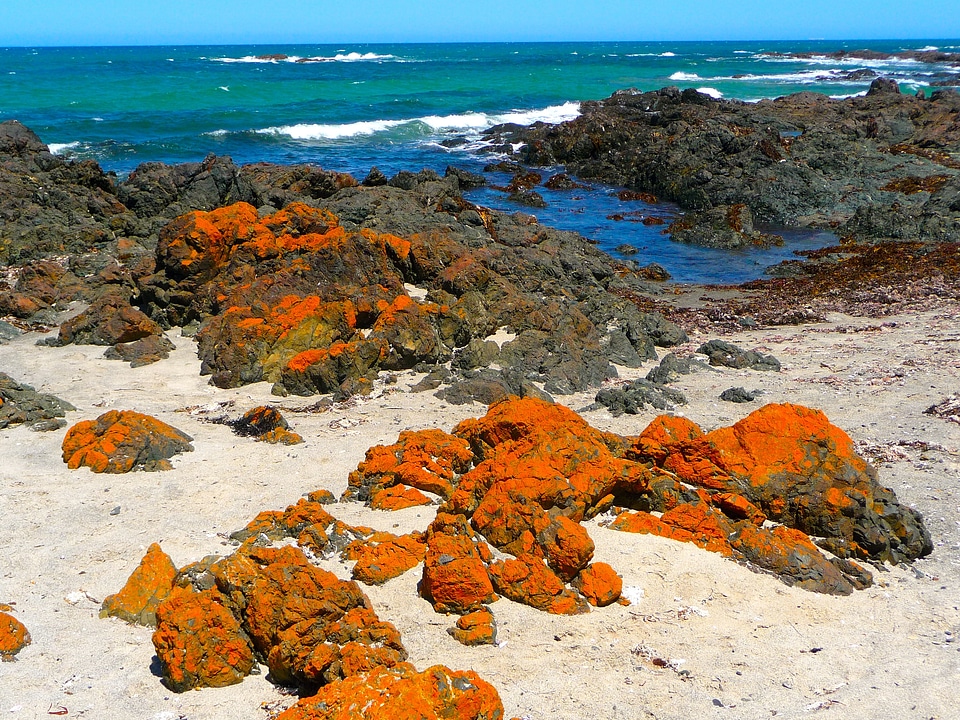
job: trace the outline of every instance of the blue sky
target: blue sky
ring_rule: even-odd
[[[467,3],[444,0],[143,0],[0,0],[0,46],[41,45],[111,45],[269,43],[614,40],[684,40],[942,38],[960,38],[960,4],[955,0],[845,2],[841,0],[812,0],[802,3],[761,0],[660,0],[656,2],[619,0],[489,0]]]

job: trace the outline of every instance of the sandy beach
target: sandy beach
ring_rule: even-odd
[[[499,625],[498,646],[462,647],[445,632],[456,618],[437,614],[416,592],[419,567],[379,587],[364,587],[380,617],[395,623],[418,670],[440,663],[455,669],[473,669],[498,689],[506,716],[531,720],[597,718],[807,718],[960,718],[960,424],[923,413],[960,388],[960,307],[938,303],[923,312],[878,319],[830,314],[826,323],[742,331],[722,339],[772,354],[784,365],[779,373],[707,368],[674,384],[690,401],[676,410],[709,430],[735,422],[764,402],[793,402],[817,408],[848,433],[902,502],[921,511],[934,540],[934,553],[912,565],[874,569],[874,586],[842,598],[798,590],[689,544],[602,528],[603,515],[587,524],[599,559],[616,568],[632,601],[577,616],[553,616],[502,598],[491,606]],[[486,413],[481,404],[454,406],[408,388],[422,377],[408,370],[372,393],[322,412],[304,411],[316,399],[272,397],[266,382],[224,391],[200,376],[195,342],[174,330],[167,334],[177,347],[169,359],[137,369],[104,358],[96,346],[36,347],[37,332],[0,344],[0,371],[75,405],[68,424],[119,408],[147,413],[193,436],[194,451],[173,458],[173,471],[106,476],[69,468],[60,459],[64,430],[36,433],[20,425],[0,431],[0,599],[30,631],[33,642],[11,662],[0,663],[0,714],[7,718],[81,717],[99,720],[268,718],[297,699],[257,674],[229,688],[173,693],[160,682],[149,629],[97,617],[103,597],[119,590],[151,542],[159,542],[179,567],[211,554],[228,554],[234,547],[226,538],[263,509],[282,509],[313,489],[326,488],[338,496],[370,446],[394,441],[401,429],[451,428],[462,419]],[[290,447],[253,442],[203,418],[225,413],[232,417],[265,402],[278,406],[306,443]],[[434,515],[431,506],[387,513],[349,502],[327,507],[338,520],[396,532],[425,529]],[[600,429],[636,436],[656,414],[614,416],[605,410],[587,410],[594,392],[557,398]],[[719,393],[735,385],[763,393],[753,404],[722,403]],[[691,333],[690,341],[675,351],[687,355],[715,334]],[[350,566],[332,558],[322,566],[348,579]],[[654,364],[620,372],[622,380],[644,375]]]

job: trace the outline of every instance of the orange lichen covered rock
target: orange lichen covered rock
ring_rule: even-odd
[[[172,592],[177,569],[168,555],[162,551],[159,544],[153,543],[149,547],[141,562],[131,575],[122,589],[117,593],[106,597],[101,605],[100,617],[116,617],[131,623],[155,627],[157,623],[156,612],[157,606]]]
[[[170,469],[169,458],[178,453],[193,450],[190,436],[152,417],[132,411],[120,411],[112,410],[91,421],[81,421],[69,429],[62,443],[63,459],[72,470],[86,465],[95,473],[124,473],[136,468],[147,470]]]
[[[622,579],[609,564],[601,562],[591,564],[582,570],[576,578],[571,583],[587,600],[590,604],[599,607],[604,607],[615,602],[620,598],[622,590]]]
[[[489,550],[482,541],[477,541],[463,516],[438,513],[437,517],[428,529],[426,535],[427,541],[421,590],[422,596],[432,603],[438,612],[463,613],[480,608],[481,604],[491,602],[496,598],[481,552],[489,556]]]
[[[423,561],[426,549],[422,534],[418,533],[396,536],[388,533],[376,534],[366,541],[356,541],[345,549],[344,555],[357,560],[352,572],[352,578],[367,584],[381,584],[404,573]]]
[[[515,559],[509,559],[492,563],[489,569],[489,574],[494,586],[499,593],[513,600],[553,614],[580,614],[588,611],[587,603],[576,593],[566,588],[564,582],[538,558],[530,555],[523,555]]]
[[[497,630],[495,618],[488,608],[481,609],[461,616],[453,628],[448,628],[447,632],[460,643],[467,646],[485,645],[496,644]]]
[[[6,661],[10,660],[25,647],[30,644],[31,640],[30,634],[22,623],[10,614],[0,611],[0,660]]]
[[[370,507],[374,509],[389,511],[411,507],[428,505],[432,503],[431,499],[419,490],[400,484],[373,491],[370,496]]]
[[[180,692],[200,687],[221,687],[238,683],[250,672],[255,662],[253,652],[237,618],[224,606],[224,597],[214,588],[199,593],[190,588],[176,588],[157,609],[157,629],[153,635],[153,642],[165,682],[173,691]]]
[[[308,532],[313,538],[314,546],[319,542],[320,546],[311,548],[317,550],[326,545],[326,530],[336,521],[324,508],[320,502],[302,498],[294,505],[288,506],[285,511],[262,511],[243,529],[230,534],[232,539],[240,543],[262,535],[268,539],[276,541],[289,537],[297,538]]]
[[[473,455],[467,442],[463,439],[439,430],[430,429],[417,432],[403,431],[394,445],[386,446],[378,445],[368,450],[364,461],[350,474],[348,488],[344,495],[344,499],[367,501],[385,490],[400,484],[447,498],[453,493],[455,481],[458,475],[468,470],[473,460]]]
[[[391,668],[379,667],[364,675],[358,675],[322,688],[313,696],[302,700],[278,716],[278,720],[503,720],[503,708],[497,691],[472,671],[453,671],[438,665],[419,673],[410,663],[403,663]]]

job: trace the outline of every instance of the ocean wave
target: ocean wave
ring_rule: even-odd
[[[311,56],[307,57],[282,54],[266,54],[254,56],[246,56],[235,58],[228,57],[212,58],[213,62],[232,63],[265,63],[269,64],[284,63],[306,64],[324,62],[364,62],[394,60],[400,60],[395,56],[390,54],[364,53],[350,52],[348,53],[338,53],[332,56]]]
[[[676,54],[672,52],[668,51],[661,53],[657,56],[661,57],[665,57],[668,58],[672,57],[676,57]]]
[[[678,71],[669,76],[669,80],[684,81],[691,81],[700,80],[704,79],[695,73],[690,73],[682,71]]]
[[[77,141],[66,143],[49,143],[48,146],[50,153],[57,155],[64,153],[64,152],[73,150],[80,147],[81,143]]]
[[[537,122],[558,123],[579,116],[579,103],[569,102],[564,104],[533,110],[518,110],[502,113],[469,113],[440,116],[427,116],[396,120],[378,120],[339,124],[302,124],[264,128],[256,131],[260,134],[279,136],[297,140],[339,140],[383,133],[401,128],[412,134],[427,135],[439,132],[457,132],[476,133],[499,124],[508,123],[527,125]]]
[[[697,92],[706,95],[715,99],[722,99],[723,93],[715,88],[709,87],[700,87],[696,88]]]
[[[927,64],[911,58],[867,59],[847,56],[841,58],[824,55],[813,55],[808,57],[780,56],[761,53],[752,57],[756,59],[771,62],[803,63],[813,65],[825,65],[856,66],[874,68],[914,68],[918,66]]]

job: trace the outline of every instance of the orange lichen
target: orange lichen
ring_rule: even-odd
[[[94,473],[125,473],[139,466],[145,469],[166,469],[170,467],[168,459],[178,453],[192,450],[190,436],[154,418],[136,412],[112,410],[91,421],[81,421],[68,430],[62,444],[62,458],[72,470],[87,465]]]
[[[601,562],[591,564],[582,570],[576,578],[572,581],[572,585],[584,596],[591,605],[599,607],[604,607],[615,602],[620,598],[622,590],[622,579],[609,564]]]
[[[18,620],[6,612],[0,611],[0,660],[10,660],[31,642],[31,637],[25,626]]]
[[[497,630],[495,618],[488,608],[481,609],[464,615],[458,619],[455,627],[448,628],[447,632],[456,640],[465,646],[489,645],[496,644]]]
[[[172,591],[177,570],[169,556],[162,551],[159,544],[153,543],[149,547],[141,562],[131,575],[122,589],[117,593],[106,597],[101,606],[100,617],[113,616],[132,623],[155,627],[157,623],[156,614],[157,607]]]

